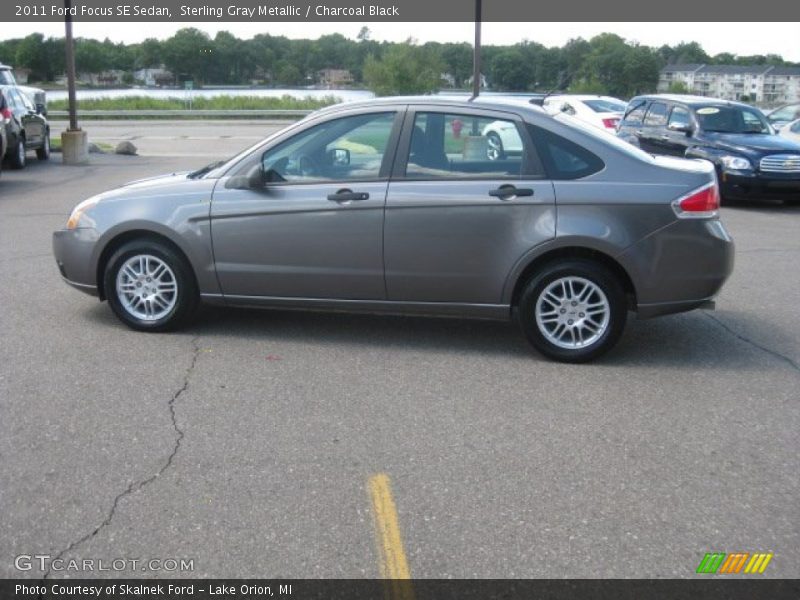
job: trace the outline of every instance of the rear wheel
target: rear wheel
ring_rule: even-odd
[[[16,146],[11,153],[9,158],[12,168],[17,169],[23,169],[26,165],[26,157],[25,140],[24,136],[19,136],[17,140]]]
[[[625,293],[616,276],[601,264],[579,259],[570,259],[549,263],[527,283],[521,295],[519,305],[520,324],[530,343],[546,357],[565,362],[583,362],[591,360],[610,350],[618,341],[623,331],[627,315],[627,306]]]
[[[487,158],[492,161],[505,159],[505,154],[503,144],[501,138],[496,132],[492,131],[487,134],[487,141],[488,145],[487,150]]]
[[[104,285],[109,304],[118,318],[131,328],[142,331],[165,331],[177,329],[188,322],[198,304],[198,292],[191,268],[181,256],[164,243],[146,239],[129,242],[117,250],[108,262],[104,275]]]
[[[36,150],[38,160],[44,161],[49,159],[51,151],[50,145],[50,141],[49,132],[46,132],[43,141],[42,146]]]

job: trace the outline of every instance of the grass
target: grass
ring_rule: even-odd
[[[280,97],[238,96],[223,95],[208,98],[204,97],[194,97],[191,104],[192,109],[201,110],[314,110],[340,102],[340,99],[332,95],[321,98],[297,98],[287,95]],[[190,108],[185,99],[180,97],[158,98],[143,96],[131,96],[115,98],[97,98],[78,101],[78,111],[99,110],[182,110]],[[56,100],[48,103],[48,110],[67,110],[67,100]]]
[[[61,140],[60,136],[51,136],[50,140],[51,152],[61,152]],[[111,144],[100,142],[94,142],[104,153],[113,153],[115,149],[115,146]]]

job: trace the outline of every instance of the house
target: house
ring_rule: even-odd
[[[682,83],[691,94],[714,97],[731,100],[742,100],[770,104],[792,103],[800,101],[800,67],[789,67],[769,65],[744,66],[737,65],[682,64],[684,65],[668,65],[661,70],[657,89],[660,92],[668,92],[674,83]]]
[[[329,68],[318,71],[318,80],[320,85],[326,88],[337,88],[351,85],[354,83],[354,79],[350,71],[346,69],[335,69]]]
[[[136,82],[149,87],[154,87],[158,86],[171,85],[175,80],[174,74],[162,66],[155,68],[145,68],[134,71],[133,75]]]

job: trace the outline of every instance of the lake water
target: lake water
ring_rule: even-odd
[[[327,96],[334,96],[344,101],[351,101],[368,99],[374,97],[373,93],[366,90],[344,90],[298,89],[231,88],[213,88],[199,89],[188,91],[180,89],[144,88],[134,88],[132,89],[95,89],[77,90],[77,99],[81,100],[101,98],[114,98],[138,96],[163,99],[174,98],[185,100],[190,96],[194,98],[202,97],[207,98],[222,96],[237,96],[280,97],[287,95],[296,98],[323,98]],[[47,101],[67,99],[67,94],[66,90],[47,91]]]

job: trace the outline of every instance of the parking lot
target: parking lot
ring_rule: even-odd
[[[766,577],[800,578],[800,393],[800,276],[800,208],[752,204],[723,208],[723,219],[737,242],[736,267],[713,312],[698,311],[645,322],[632,318],[619,347],[596,363],[574,366],[550,362],[535,354],[512,323],[294,312],[205,309],[192,328],[177,334],[149,335],[127,330],[105,305],[62,284],[51,251],[51,231],[63,225],[72,206],[92,194],[140,177],[198,166],[250,144],[248,133],[204,133],[209,139],[157,140],[163,129],[134,140],[143,156],[94,155],[89,167],[63,167],[57,154],[49,164],[32,160],[25,171],[3,170],[0,186],[0,577],[43,577],[38,567],[21,573],[14,566],[16,556],[41,554],[70,559],[192,559],[192,572],[124,570],[123,575],[214,577],[379,577],[382,566],[375,539],[370,483],[378,473],[390,480],[407,565],[414,578],[690,577],[706,552],[774,552]]]

